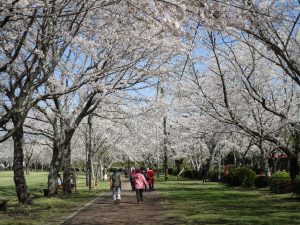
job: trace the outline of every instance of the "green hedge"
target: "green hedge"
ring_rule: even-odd
[[[280,171],[273,174],[271,178],[270,189],[271,192],[279,194],[286,193],[288,193],[292,191],[292,184],[290,178],[289,173],[288,173],[284,171]]]
[[[237,167],[239,168],[235,168],[229,171],[228,175],[224,177],[224,183],[228,184],[230,186],[251,186],[254,184],[254,180],[256,175],[255,172],[248,168],[244,167]]]
[[[256,176],[254,181],[254,185],[259,188],[263,187],[267,187],[270,186],[271,178],[266,176]]]

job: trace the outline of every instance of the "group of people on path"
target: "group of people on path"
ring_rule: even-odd
[[[143,167],[140,169],[136,169],[132,168],[129,177],[131,184],[132,190],[136,192],[136,197],[138,205],[143,203],[143,192],[148,190],[150,191],[154,191],[154,171],[150,168],[147,169],[147,172]],[[113,169],[113,172],[110,178],[110,188],[112,192],[114,202],[116,203],[120,201],[121,199],[121,178],[120,173],[117,172],[117,169]]]

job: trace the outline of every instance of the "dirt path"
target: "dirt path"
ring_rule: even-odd
[[[178,224],[173,218],[167,217],[167,210],[163,206],[160,199],[158,191],[152,192],[144,192],[144,204],[137,204],[135,192],[131,190],[130,183],[126,181],[122,183],[121,202],[117,204],[113,203],[111,191],[106,193],[94,200],[91,204],[87,206],[82,209],[72,217],[63,223],[63,225],[80,225],[84,224],[89,225],[131,225],[135,224],[156,225],[161,225]]]

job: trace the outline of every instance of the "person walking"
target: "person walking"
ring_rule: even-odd
[[[135,173],[135,169],[132,169],[129,176],[130,181],[131,185],[132,191],[135,191],[135,185],[134,176],[136,172]]]
[[[141,167],[141,173],[145,178],[148,183],[147,171],[145,167]],[[144,187],[144,191],[147,191],[146,186]]]
[[[203,183],[207,182],[208,176],[210,165],[209,161],[207,160],[206,164],[204,165],[202,169]]]
[[[117,170],[117,169],[114,168],[113,171],[113,173],[110,178],[110,189],[112,192],[114,202],[116,203],[120,201],[121,201],[121,179],[120,175]]]
[[[154,172],[152,169],[153,168],[148,168],[147,173],[147,181],[149,186],[149,190],[152,191],[154,191],[154,177],[155,173]]]
[[[141,174],[141,170],[137,169],[136,168],[136,173],[134,175],[135,187],[137,202],[139,204],[143,203],[143,192],[146,185],[146,191],[149,187],[148,184],[143,174]]]

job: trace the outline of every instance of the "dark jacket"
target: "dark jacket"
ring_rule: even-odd
[[[115,187],[120,187],[121,185],[121,181],[120,174],[116,172],[117,173],[113,173],[111,177],[112,186]]]

